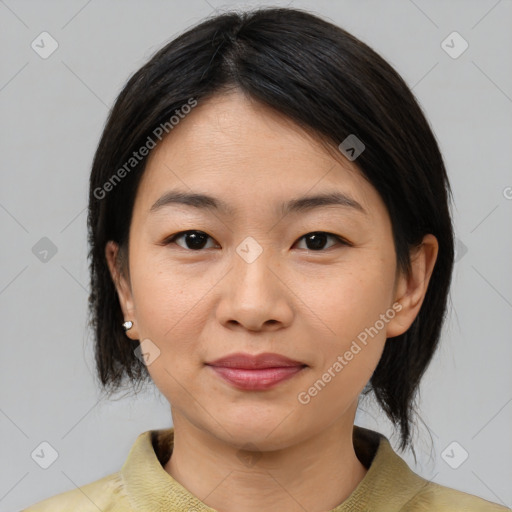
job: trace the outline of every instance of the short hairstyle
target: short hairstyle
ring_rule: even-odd
[[[89,313],[94,335],[96,367],[101,387],[111,393],[122,387],[126,379],[132,384],[150,380],[149,372],[134,350],[139,343],[127,338],[122,327],[124,319],[115,287],[106,262],[105,247],[109,239],[119,243],[121,260],[126,273],[128,234],[136,193],[148,156],[133,158],[133,154],[155,137],[157,126],[169,127],[169,119],[186,105],[234,89],[274,109],[317,137],[340,154],[339,144],[353,133],[366,146],[355,162],[364,178],[380,193],[390,217],[398,269],[406,275],[410,272],[409,250],[420,244],[425,234],[432,233],[439,242],[438,256],[421,309],[409,329],[386,344],[380,360],[362,395],[372,392],[391,422],[400,429],[401,450],[411,443],[411,420],[420,381],[436,350],[445,316],[454,260],[453,227],[449,209],[450,185],[438,144],[415,97],[399,74],[371,48],[343,29],[305,10],[288,8],[260,8],[250,11],[231,11],[209,17],[171,41],[153,55],[147,63],[132,75],[120,93],[109,115],[94,157],[90,179],[88,218],[90,273]]]

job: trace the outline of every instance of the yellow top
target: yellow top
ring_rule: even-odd
[[[122,512],[216,512],[191,493],[167,473],[163,467],[172,453],[174,428],[145,431],[137,437],[121,470],[89,484],[48,498],[29,507],[21,512]],[[330,512],[422,512],[426,511],[447,512],[503,512],[512,510],[466,493],[445,487],[422,478],[411,470],[406,463],[392,448],[387,438],[380,433],[354,425],[353,439],[356,455],[368,471],[363,479],[346,500]]]

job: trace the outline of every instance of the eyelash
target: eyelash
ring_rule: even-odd
[[[297,240],[299,241],[310,235],[316,235],[321,234],[336,239],[340,245],[347,246],[353,246],[350,242],[343,238],[338,235],[332,233],[321,231],[314,231],[305,234]],[[165,239],[161,244],[166,246],[175,243],[175,240],[187,234],[196,233],[200,233],[205,235],[209,238],[213,240],[213,238],[206,233],[202,231],[198,230],[187,230],[185,231],[179,232]],[[195,252],[200,252],[204,249],[190,249],[179,246],[183,249]],[[311,252],[325,252],[326,249],[315,250],[309,249],[305,249]],[[327,248],[329,249],[334,246],[332,246]]]

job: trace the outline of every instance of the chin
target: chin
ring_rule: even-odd
[[[251,443],[257,446],[261,451],[270,451],[282,449],[295,443],[301,435],[301,430],[297,429],[297,420],[290,421],[289,412],[289,408],[281,414],[264,415],[258,416],[257,413],[249,415],[244,418],[240,418],[230,421],[228,417],[224,416],[225,420],[223,422],[219,432],[224,440],[239,447]]]

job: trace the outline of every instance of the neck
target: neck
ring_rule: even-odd
[[[335,508],[347,499],[364,477],[367,470],[356,456],[352,441],[353,417],[344,419],[306,439],[300,439],[286,448],[261,452],[244,450],[192,425],[187,419],[173,411],[174,433],[174,446],[172,455],[164,468],[175,480],[211,508],[225,512],[253,511],[284,512],[324,512]]]

